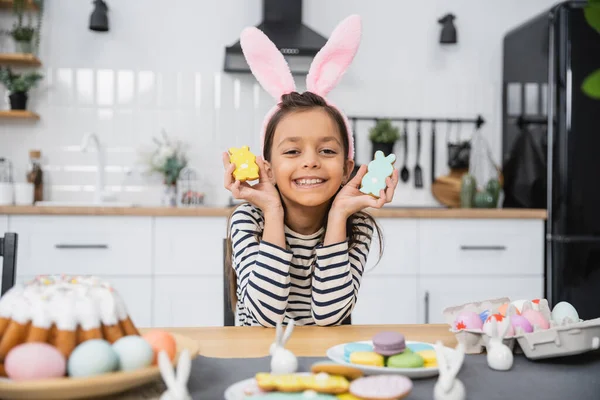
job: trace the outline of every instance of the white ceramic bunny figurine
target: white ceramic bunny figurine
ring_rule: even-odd
[[[439,377],[434,387],[434,400],[465,400],[466,394],[464,384],[456,377],[462,366],[465,355],[464,346],[461,342],[456,348],[456,351],[449,355],[442,342],[438,341],[434,346],[439,367]]]
[[[282,321],[278,321],[276,328],[276,341],[270,346],[271,364],[271,374],[291,374],[297,372],[298,364],[296,356],[289,350],[285,349],[285,345],[289,339],[293,331],[295,323],[293,319],[289,319],[285,332],[283,334]]]
[[[167,391],[164,392],[160,398],[160,400],[193,400],[187,389],[187,384],[191,369],[191,360],[189,352],[185,349],[184,349],[179,356],[176,375],[167,353],[161,350],[158,355],[158,363],[161,375],[167,387]]]
[[[512,350],[508,346],[503,343],[503,339],[506,335],[511,325],[510,320],[505,324],[503,324],[503,331],[501,332],[496,320],[493,317],[490,322],[492,335],[489,339],[487,346],[487,362],[489,367],[495,370],[505,371],[510,369],[512,367],[514,358]]]

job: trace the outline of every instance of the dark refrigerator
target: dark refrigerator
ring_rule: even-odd
[[[548,213],[546,228],[546,297],[552,306],[561,301],[567,301],[577,309],[582,319],[600,318],[600,101],[585,93],[582,88],[583,80],[600,68],[600,34],[585,18],[584,9],[587,5],[586,1],[561,3],[509,32],[504,39],[503,100],[503,166],[505,170],[505,208],[546,208]]]

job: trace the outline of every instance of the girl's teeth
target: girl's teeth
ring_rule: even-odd
[[[296,182],[300,185],[308,185],[320,183],[323,181],[319,179],[303,179],[301,180],[297,180]]]

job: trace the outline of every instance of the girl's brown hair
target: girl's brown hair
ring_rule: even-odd
[[[271,160],[271,152],[275,130],[279,122],[285,116],[294,112],[304,111],[316,108],[320,108],[327,112],[335,122],[341,137],[346,161],[348,157],[349,144],[348,137],[348,132],[342,115],[334,108],[328,105],[324,99],[320,96],[310,92],[305,92],[301,94],[297,92],[283,95],[278,109],[268,123],[265,131],[264,154],[264,158],[267,162]],[[230,225],[231,213],[227,222],[227,233],[225,253],[225,263],[224,267],[229,290],[230,305],[235,315],[237,300],[237,277],[235,271],[232,266],[232,243],[230,235]],[[376,229],[379,241],[379,257],[381,257],[383,250],[383,239],[381,233],[381,229],[372,216],[365,212],[361,211],[352,215],[347,221],[346,228],[347,235],[350,239],[349,244],[350,248],[354,247],[360,240],[359,238],[366,235],[355,225],[355,221],[365,220],[369,220]],[[323,222],[326,226],[327,219]]]

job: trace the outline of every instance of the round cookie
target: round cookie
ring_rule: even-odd
[[[361,343],[355,342],[357,343],[349,343],[344,346],[344,357],[346,362],[349,362],[351,353],[359,351],[373,352],[373,347],[371,344],[365,343]]]
[[[353,352],[350,356],[350,363],[369,366],[384,367],[384,357],[378,353],[372,352],[360,351],[358,352]]]
[[[438,365],[437,360],[437,356],[435,350],[422,350],[415,353],[419,355],[423,358],[424,362],[424,363],[423,367],[427,368],[432,367],[437,367]]]
[[[424,361],[423,357],[416,353],[410,352],[411,353],[407,353],[397,354],[399,355],[390,356],[387,360],[387,367],[394,368],[420,368],[424,366]]]
[[[317,362],[311,366],[311,372],[315,374],[322,373],[326,373],[330,375],[334,375],[343,376],[349,379],[349,380],[353,380],[363,376],[364,374],[360,369],[345,365],[339,364],[332,362],[324,361],[322,362]]]
[[[408,378],[401,375],[374,375],[372,376],[360,378],[352,382],[349,390],[351,394],[361,399],[370,400],[392,400],[401,399],[409,395],[413,387],[412,381]]]
[[[434,349],[433,345],[425,343],[410,343],[412,344],[407,344],[407,348],[411,349],[414,353],[419,352],[425,350],[434,350]]]
[[[313,391],[307,390],[308,391],[300,392],[289,393],[279,392],[271,392],[262,394],[254,395],[248,398],[254,400],[310,400],[336,400],[336,396],[321,393],[317,393]]]
[[[373,344],[375,352],[384,356],[390,356],[401,353],[405,350],[406,346],[405,339],[404,335],[400,333],[392,331],[383,331],[375,335],[372,339]]]

